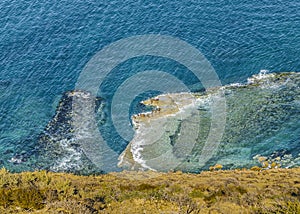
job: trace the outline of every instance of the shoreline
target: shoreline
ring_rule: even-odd
[[[12,171],[23,171],[40,169],[88,174],[92,174],[97,171],[101,172],[118,171],[117,164],[124,163],[122,169],[150,169],[161,171],[177,170],[195,172],[206,170],[217,163],[222,163],[224,169],[243,168],[250,168],[259,162],[255,157],[262,156],[273,164],[278,164],[282,167],[295,167],[300,166],[300,154],[298,149],[297,126],[299,119],[299,87],[300,77],[299,72],[284,72],[280,73],[260,73],[249,78],[247,83],[239,83],[222,86],[221,88],[213,88],[203,92],[163,94],[150,98],[142,103],[153,107],[153,112],[140,113],[132,116],[135,132],[134,139],[124,149],[122,155],[116,154],[113,159],[111,155],[103,156],[100,150],[94,157],[101,157],[101,161],[93,161],[108,166],[106,160],[113,160],[112,171],[108,167],[104,169],[95,166],[82,150],[83,143],[78,139],[78,130],[84,138],[90,140],[89,136],[94,136],[90,121],[83,120],[77,115],[86,115],[83,107],[80,114],[75,114],[72,110],[72,101],[75,95],[84,103],[86,99],[92,101],[92,97],[88,96],[88,92],[80,91],[71,91],[65,92],[57,107],[55,115],[47,124],[44,131],[39,135],[35,148],[36,154],[22,150],[14,152],[9,149],[2,159],[3,166]],[[210,108],[211,98],[219,90],[224,90],[228,107],[226,123],[229,127],[225,130],[224,141],[220,146],[219,154],[215,155],[204,167],[200,166],[202,162],[201,153],[205,145],[210,128],[212,112]],[[94,121],[93,127],[111,125],[106,119],[104,107],[105,101],[101,98],[97,97],[95,101],[97,108],[96,118],[100,121]],[[89,146],[92,148],[103,148],[103,143],[102,146]],[[96,142],[100,138],[95,137],[91,140]],[[81,129],[87,131],[81,133]],[[94,149],[86,153],[94,152]]]
[[[250,168],[258,162],[255,157],[264,156],[271,163],[263,165],[285,166],[294,165],[299,166],[300,153],[292,156],[286,150],[288,149],[284,146],[273,149],[264,145],[264,141],[272,138],[272,136],[263,137],[261,141],[255,141],[257,136],[263,136],[262,132],[267,133],[262,127],[269,127],[269,132],[273,131],[273,126],[285,120],[287,114],[293,110],[285,112],[286,105],[296,109],[298,104],[286,98],[282,94],[287,93],[291,97],[291,91],[295,94],[293,99],[297,100],[297,94],[299,90],[294,88],[300,81],[299,73],[293,72],[286,72],[272,73],[262,70],[261,72],[248,78],[246,83],[237,83],[209,89],[200,93],[178,93],[162,94],[143,101],[143,105],[153,107],[152,111],[136,114],[131,117],[135,132],[134,136],[120,156],[118,166],[124,169],[131,170],[149,169],[156,171],[180,170],[184,171],[203,170],[219,162],[225,164],[227,169],[232,165],[236,165],[236,168]],[[214,162],[206,163],[213,155],[209,154],[204,162],[202,155],[201,148],[205,151],[205,146],[207,142],[204,138],[209,135],[212,113],[216,114],[215,118],[223,118],[220,123],[226,120],[223,129],[218,126],[218,130],[224,130],[223,138],[219,140],[222,154],[213,156]],[[212,104],[224,97],[224,104],[214,109]],[[250,141],[243,147],[239,147],[239,142]],[[252,148],[261,143],[258,147],[256,152],[252,152]],[[236,147],[237,152],[229,146]],[[248,134],[258,132],[252,136]],[[278,125],[277,130],[283,127]],[[241,156],[237,161],[236,156]],[[255,143],[252,147],[250,143]],[[158,166],[163,163],[163,167]],[[287,160],[291,161],[290,165]]]

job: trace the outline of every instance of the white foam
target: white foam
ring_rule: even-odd
[[[274,76],[274,74],[272,73],[269,72],[271,71],[264,69],[262,69],[257,75],[253,75],[253,76],[247,79],[247,83],[250,84],[252,84],[260,80],[266,79],[272,76]]]
[[[178,108],[178,111],[171,114],[167,114],[157,118],[153,117],[148,118],[151,120],[160,120],[171,117],[174,117],[185,114],[188,110],[189,109],[194,109],[195,106],[199,104],[199,102],[202,102],[208,98],[206,96],[205,99],[201,98],[197,98],[191,94],[185,92],[183,93],[160,95],[154,98],[163,99],[165,95],[166,96],[170,96],[173,100],[175,104],[174,108]],[[137,124],[135,120],[133,119],[134,126],[138,129],[136,129],[134,138],[133,138],[130,150],[133,157],[133,160],[137,163],[142,166],[143,169],[148,169],[153,171],[157,171],[151,167],[147,165],[146,160],[143,159],[143,155],[142,154],[143,150],[142,146],[146,144],[143,138],[137,140],[137,136],[141,136],[149,127],[147,126],[146,122],[141,121]],[[119,158],[120,162],[118,163],[122,163],[123,160],[124,162],[124,155],[126,154],[122,154]],[[192,95],[187,97],[185,97],[187,94]],[[183,97],[179,97],[179,98],[176,96],[182,96],[183,94]],[[136,118],[139,115],[135,115]],[[184,100],[180,98],[185,98]]]
[[[235,87],[240,87],[244,86],[244,84],[238,83],[233,83],[228,86]]]
[[[56,171],[71,169],[78,168],[79,166],[79,164],[78,164],[81,158],[81,153],[71,146],[70,145],[74,140],[69,141],[65,139],[59,141],[60,146],[64,149],[61,150],[64,151],[66,154],[63,158],[58,161],[57,161],[55,165],[51,167],[51,170]]]

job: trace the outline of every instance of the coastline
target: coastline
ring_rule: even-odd
[[[154,111],[132,116],[135,132],[134,138],[129,144],[113,156],[108,151],[114,151],[114,143],[101,144],[95,132],[97,126],[102,127],[111,125],[106,114],[104,99],[91,97],[88,92],[80,91],[73,91],[65,92],[57,108],[55,116],[49,122],[39,137],[37,147],[33,149],[39,154],[27,157],[26,150],[15,154],[11,153],[7,154],[8,164],[3,166],[12,171],[27,165],[32,167],[18,171],[43,170],[81,174],[87,175],[97,173],[126,170],[152,170],[167,172],[172,170],[197,173],[217,164],[223,164],[223,169],[248,168],[261,164],[285,168],[300,167],[300,160],[299,141],[297,133],[299,133],[299,117],[300,73],[291,72],[262,74],[253,75],[246,83],[226,85],[219,88],[213,88],[203,92],[193,93],[162,94],[144,101],[142,105],[151,105]],[[216,154],[207,161],[202,159],[202,152],[209,134],[212,115],[211,104],[213,97],[220,90],[224,92],[226,98],[227,110],[226,127],[224,136]],[[86,107],[87,103],[90,109],[96,108],[96,120],[86,120]],[[79,100],[78,112],[74,112],[72,104],[75,95]],[[97,152],[91,157],[98,157],[96,166],[88,157],[92,152]],[[84,142],[94,142],[93,145],[86,144],[90,150],[83,152]],[[264,157],[268,164],[259,162],[256,157]],[[100,152],[93,148],[102,148]],[[108,144],[111,148],[104,149]],[[95,100],[96,105],[90,105]],[[201,166],[201,161],[206,163]]]
[[[150,112],[141,113],[132,116],[135,133],[134,137],[120,156],[118,166],[127,170],[151,170],[158,171],[181,170],[187,172],[198,172],[210,168],[208,167],[222,162],[226,169],[243,168],[250,168],[261,162],[254,157],[266,156],[266,160],[277,167],[281,166],[286,168],[300,166],[300,153],[295,139],[278,136],[278,139],[272,140],[279,133],[274,130],[282,130],[284,122],[289,125],[288,115],[296,120],[299,115],[297,110],[299,106],[298,102],[300,77],[299,73],[293,72],[271,73],[263,70],[258,74],[248,78],[246,83],[237,83],[209,89],[201,93],[185,93],[163,94],[141,102],[141,103],[154,109]],[[219,153],[209,154],[206,163],[202,165],[203,159],[202,152],[207,144],[207,137],[211,128],[212,119],[214,115],[221,118],[226,113],[226,127],[219,148],[214,149]],[[213,103],[222,97],[226,98],[227,107],[222,106],[214,114]],[[288,130],[293,133],[297,131],[297,127],[293,127],[294,131]],[[295,149],[290,149],[289,145]]]

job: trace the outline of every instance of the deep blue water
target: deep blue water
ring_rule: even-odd
[[[158,34],[174,36],[187,42],[200,50],[211,63],[223,84],[246,81],[247,77],[257,73],[262,69],[267,69],[271,71],[300,71],[300,2],[296,0],[252,1],[235,0],[229,1],[145,1],[100,1],[55,1],[9,1],[5,0],[0,2],[0,137],[0,166],[6,161],[10,154],[30,149],[38,136],[55,113],[55,109],[63,92],[74,89],[77,79],[84,66],[99,50],[113,42],[130,36],[146,34]],[[152,68],[178,73],[187,85],[194,85],[194,79],[183,75],[182,67],[169,61],[163,62],[159,59],[143,59],[125,63],[118,68],[124,72],[118,72],[126,76],[129,72]],[[106,84],[113,89],[122,79],[119,74]]]

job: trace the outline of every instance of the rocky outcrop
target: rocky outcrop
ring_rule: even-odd
[[[149,169],[161,171],[175,170],[192,171],[200,171],[218,163],[222,164],[224,168],[237,168],[250,167],[259,163],[254,157],[263,155],[275,158],[273,154],[279,154],[277,160],[283,160],[277,164],[283,167],[289,167],[300,166],[300,142],[299,138],[300,132],[300,73],[258,74],[248,79],[248,83],[230,85],[219,88],[211,89],[204,93],[198,94],[172,94],[160,95],[142,103],[155,107],[152,112],[132,116],[135,129],[135,136],[126,149],[119,158],[119,166],[128,169]],[[220,96],[221,92],[226,98],[226,120],[224,132],[219,144],[215,144],[215,148],[207,150],[207,138],[218,134],[219,129],[213,130],[212,117],[222,116],[220,111],[213,111],[212,106]]]
[[[55,115],[39,138],[38,145],[39,157],[37,163],[38,169],[47,169],[53,171],[61,171],[85,174],[108,172],[122,169],[135,170],[152,170],[161,171],[180,170],[190,172],[197,172],[219,164],[223,165],[223,169],[244,168],[262,164],[262,168],[275,167],[295,167],[300,165],[300,123],[300,73],[286,73],[260,74],[248,79],[248,83],[228,85],[220,88],[213,88],[201,93],[187,93],[165,94],[143,101],[144,105],[152,106],[152,111],[131,116],[135,135],[121,155],[113,149],[113,144],[118,142],[104,142],[98,127],[104,124],[108,127],[112,127],[111,121],[104,121],[102,100],[94,97],[89,93],[82,91],[65,92],[60,102]],[[115,140],[106,137],[107,141]]]
[[[79,129],[86,130],[92,125],[97,126],[94,124],[81,124],[81,127],[78,126],[78,121],[84,120],[84,112],[88,111],[87,107],[90,106],[94,107],[93,112],[98,108],[101,101],[93,97],[90,93],[82,91],[71,91],[65,93],[62,97],[56,111],[56,113],[52,120],[50,121],[41,135],[38,141],[39,150],[38,167],[42,169],[47,169],[53,171],[59,171],[88,174],[101,171],[86,155],[81,144],[77,130]],[[89,129],[84,136],[87,141],[87,136],[92,132]]]

